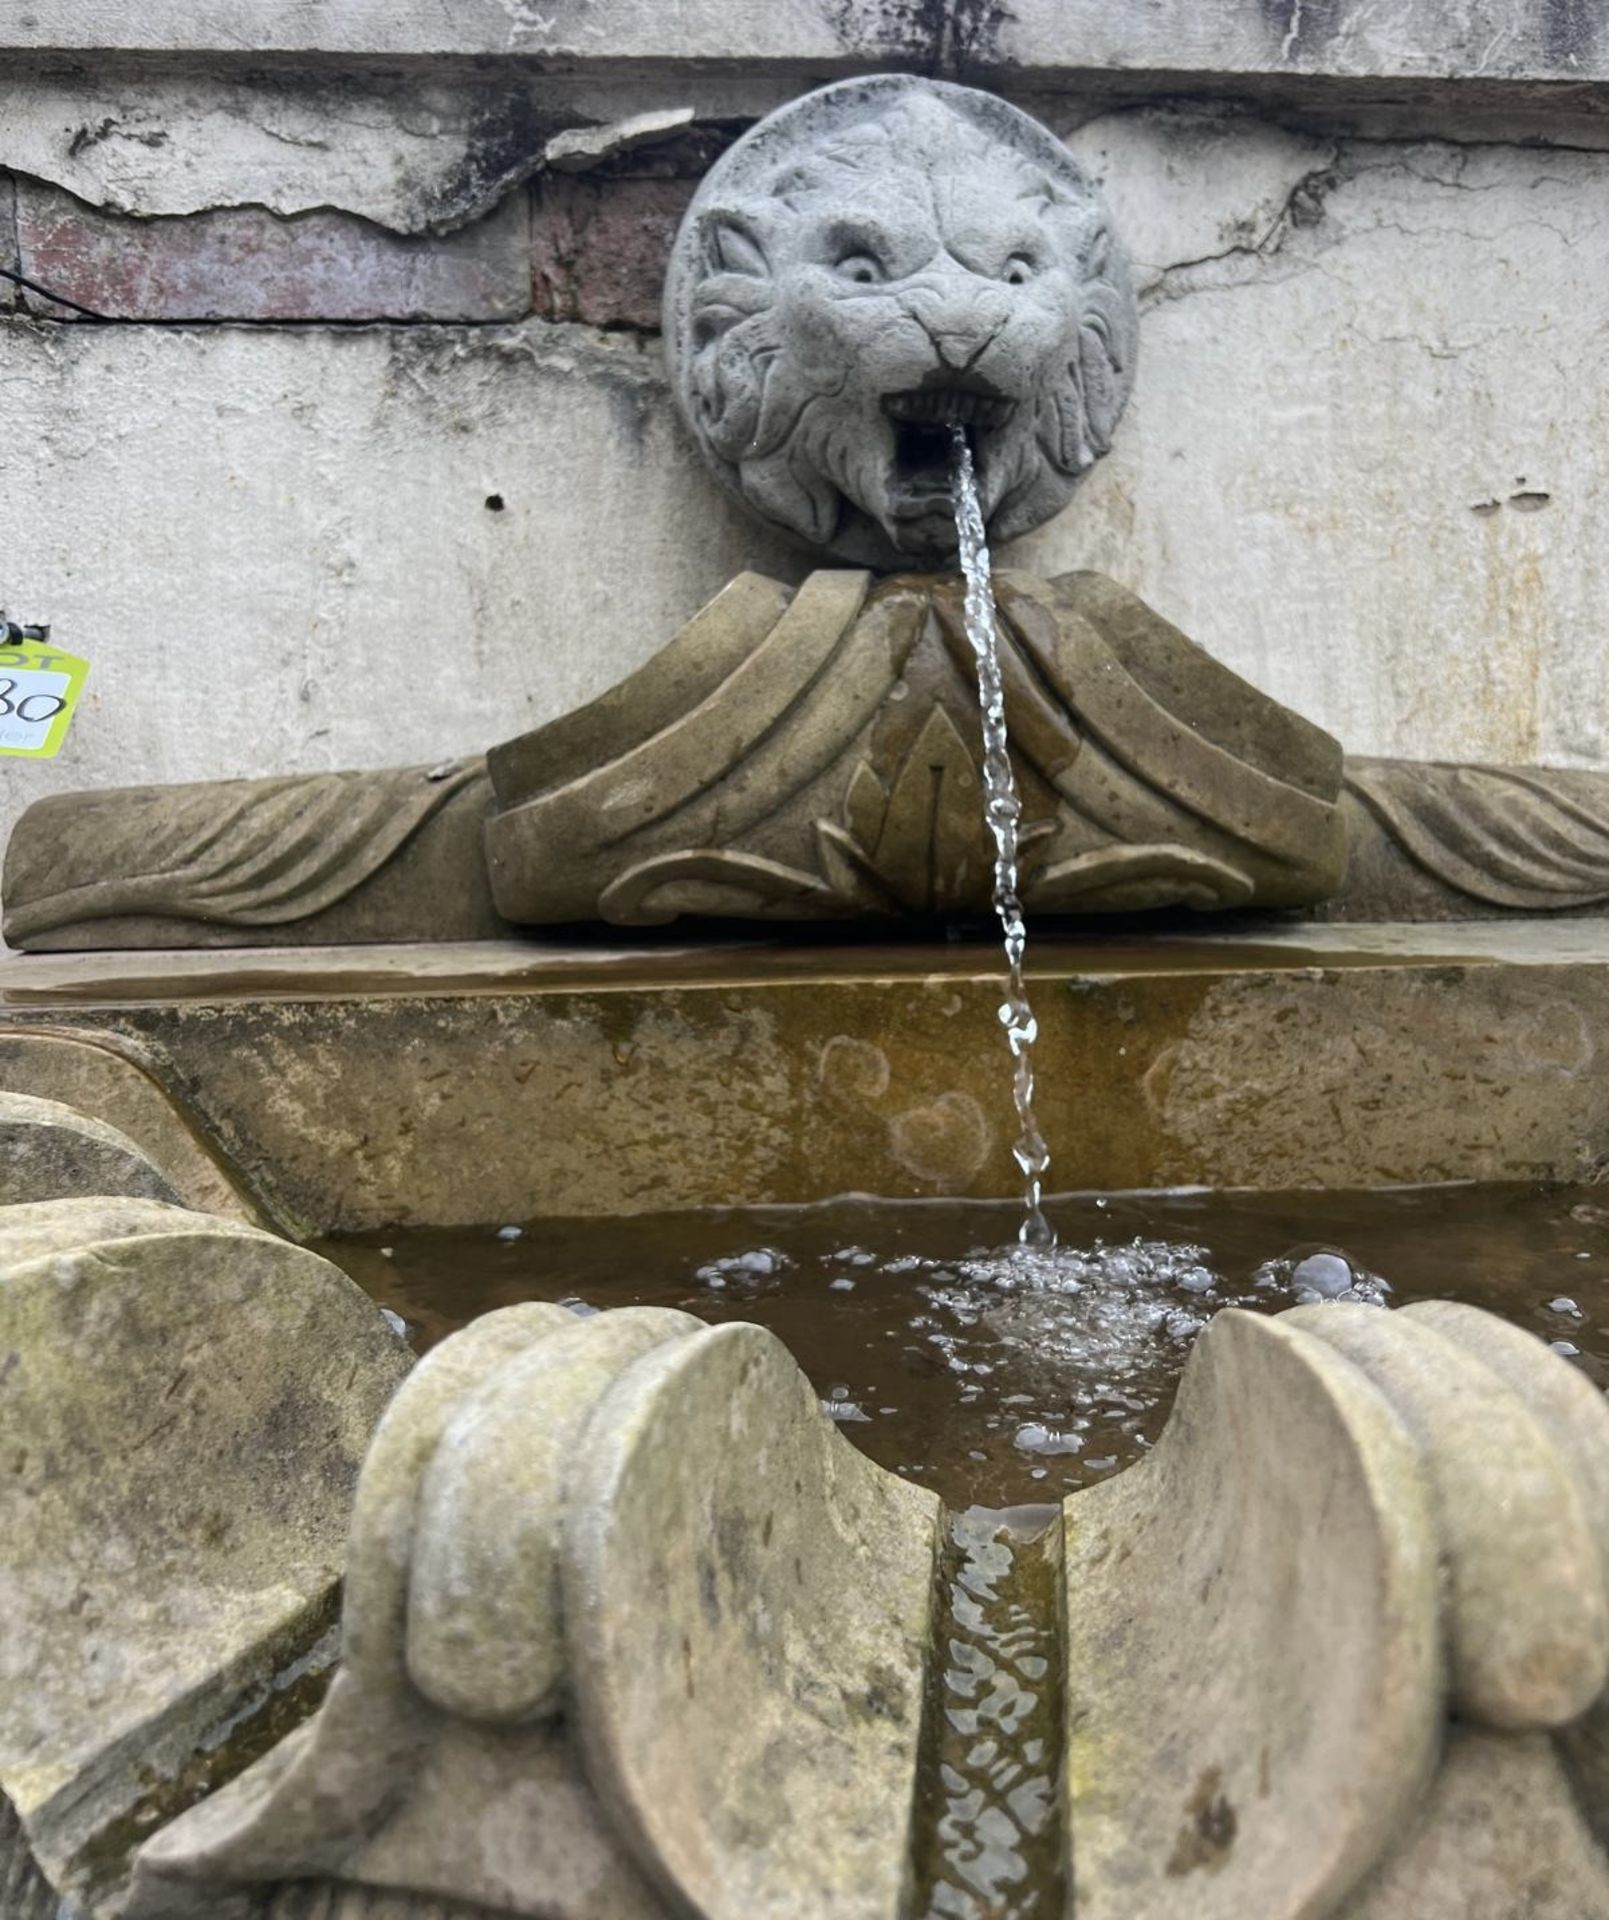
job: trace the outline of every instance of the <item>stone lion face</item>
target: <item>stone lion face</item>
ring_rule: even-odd
[[[1050,133],[996,97],[940,83],[886,76],[827,87],[761,122],[706,177],[678,236],[666,296],[665,331],[675,390],[686,420],[723,481],[761,515],[814,543],[871,563],[945,560],[957,546],[949,493],[953,428],[961,425],[972,444],[984,519],[997,539],[1024,533],[1061,509],[1081,476],[1106,449],[1131,385],[1137,322],[1131,286],[1100,200]]]

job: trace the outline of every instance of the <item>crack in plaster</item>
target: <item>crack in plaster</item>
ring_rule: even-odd
[[[1292,0],[1289,22],[1280,49],[1280,59],[1288,62],[1301,38],[1303,20],[1303,0]]]
[[[0,265],[17,272],[21,271],[20,246],[17,222],[15,182],[9,175],[0,174]],[[17,290],[11,281],[0,279],[0,314],[6,314],[15,308]]]
[[[1323,202],[1346,178],[1342,171],[1343,143],[1335,142],[1326,160],[1304,172],[1293,184],[1260,236],[1253,240],[1237,242],[1196,257],[1164,263],[1141,295],[1141,312],[1200,291],[1221,291],[1259,277],[1255,269],[1280,252],[1293,225],[1311,226],[1323,219]],[[1251,271],[1225,279],[1203,280],[1201,269],[1237,259],[1245,261]]]
[[[1514,189],[1513,180],[1469,181],[1463,175],[1478,154],[1542,151],[1528,143],[1454,141],[1372,136],[1335,140],[1325,161],[1305,172],[1293,185],[1260,236],[1193,257],[1164,262],[1141,294],[1141,312],[1199,293],[1217,293],[1268,282],[1273,276],[1264,271],[1273,261],[1281,262],[1280,280],[1319,266],[1313,257],[1294,262],[1283,251],[1293,229],[1321,226],[1329,197],[1371,174],[1393,173],[1443,191],[1481,194]],[[1567,246],[1579,246],[1585,232],[1598,232],[1602,219],[1575,233],[1545,216],[1530,214],[1495,230],[1478,231],[1435,217],[1418,226],[1383,216],[1370,220],[1370,231],[1396,233],[1408,239],[1423,239],[1427,233],[1457,236],[1481,247],[1510,235],[1548,231]],[[1552,184],[1569,190],[1582,184],[1561,174],[1543,173],[1527,178],[1528,189]],[[1609,163],[1601,148],[1549,148],[1545,150],[1579,152]],[[1390,149],[1414,150],[1427,156],[1423,168]],[[1432,164],[1439,148],[1447,150],[1451,170],[1441,171]],[[1343,243],[1341,237],[1314,238],[1319,252]],[[1206,270],[1228,264],[1230,272],[1214,274]]]

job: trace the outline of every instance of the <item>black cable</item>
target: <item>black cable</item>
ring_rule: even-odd
[[[56,304],[97,322],[109,323],[112,317],[91,309],[44,286],[11,269],[0,267],[0,276]]]

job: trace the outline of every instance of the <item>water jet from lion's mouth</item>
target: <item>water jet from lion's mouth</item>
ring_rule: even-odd
[[[993,905],[1002,930],[1007,972],[1006,994],[998,1013],[1013,1060],[1013,1095],[1020,1132],[1012,1150],[1023,1179],[1023,1214],[1017,1238],[1024,1249],[1052,1249],[1057,1241],[1041,1207],[1043,1178],[1049,1164],[1049,1150],[1038,1127],[1034,1107],[1033,1047],[1038,1028],[1025,985],[1026,924],[1019,896],[1019,838],[1021,803],[1010,758],[1002,676],[998,654],[991,563],[968,429],[957,422],[949,430],[954,515],[965,588],[965,629],[976,660],[983,742],[982,778],[985,819],[995,846]]]

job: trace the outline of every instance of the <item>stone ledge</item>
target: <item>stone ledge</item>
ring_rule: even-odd
[[[987,945],[820,948],[752,943],[632,950],[530,942],[439,948],[29,957],[0,967],[0,1012],[23,1035],[41,1024],[136,1041],[234,1162],[258,1168],[263,1201],[317,1231],[356,1231],[415,1219],[445,1225],[721,1205],[799,1204],[850,1191],[994,1198],[1019,1193],[1008,1087],[986,1035],[999,1003],[999,959]],[[1102,1124],[1075,1132],[1057,1172],[1066,1187],[1099,1191],[1180,1186],[1346,1187],[1469,1179],[1596,1179],[1609,1130],[1609,1080],[1596,1061],[1609,1003],[1609,922],[1243,930],[1235,937],[1033,941],[1030,952],[1045,1084],[1091,1088]],[[398,1104],[395,1062],[405,1056],[429,1100]],[[911,1153],[913,1129],[944,1142],[937,1158]]]
[[[728,936],[687,940],[530,938],[294,948],[25,954],[0,948],[0,1014],[57,1013],[157,1004],[225,1005],[244,1000],[522,993],[546,990],[726,989],[835,981],[997,982],[999,949],[986,938],[963,944],[924,940],[822,944]],[[1027,964],[1029,979],[1059,982],[1202,974],[1308,974],[1361,969],[1609,967],[1609,919],[1554,920],[1537,917],[1463,923],[1342,925],[1272,920],[1181,932],[1035,933]]]
[[[1007,8],[976,0],[938,0],[917,8],[902,0],[693,0],[672,8],[646,0],[553,0],[539,9],[517,0],[464,0],[449,9],[425,0],[347,0],[341,5],[287,8],[268,0],[190,0],[163,8],[109,8],[92,0],[38,0],[3,30],[11,50],[47,55],[128,54],[236,63],[269,55],[305,60],[473,61],[509,57],[571,71],[626,66],[793,68],[817,76],[889,63],[952,73],[1012,73],[1061,79],[1130,73],[1169,86],[1231,81],[1247,86],[1330,78],[1366,87],[1388,83],[1570,88],[1609,79],[1609,18],[1587,0],[1409,0],[1387,10],[1352,0],[1304,8],[1301,0],[1245,0],[1204,10],[1196,0],[1159,0],[1143,9],[1111,0],[1016,0]]]
[[[18,1815],[40,1869],[67,1901],[101,1920],[117,1906],[124,1857],[135,1840],[231,1776],[316,1705],[337,1648],[332,1634],[345,1536],[359,1466],[381,1413],[412,1363],[404,1345],[354,1283],[314,1255],[255,1229],[148,1199],[97,1195],[0,1207],[0,1349],[8,1354],[6,1417],[12,1445],[0,1505],[8,1556],[5,1648],[0,1653],[0,1789]],[[63,1108],[84,1139],[97,1123]]]

